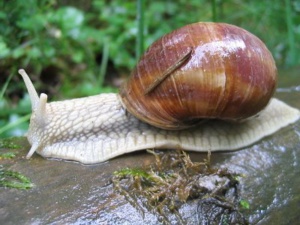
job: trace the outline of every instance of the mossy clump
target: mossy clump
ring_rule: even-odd
[[[8,152],[4,153],[0,153],[0,160],[3,159],[11,159],[15,157],[17,155],[13,152]]]
[[[148,168],[143,169],[139,168],[125,168],[115,172],[112,178],[112,182],[116,191],[120,194],[144,216],[145,209],[155,214],[163,224],[171,224],[168,215],[173,214],[175,215],[179,224],[185,224],[184,220],[180,214],[179,210],[182,205],[188,201],[198,201],[197,213],[200,224],[249,224],[239,210],[241,208],[238,190],[238,180],[239,174],[233,173],[225,169],[215,169],[211,167],[210,162],[211,155],[209,151],[207,158],[202,162],[192,162],[188,154],[183,151],[180,150],[176,151],[147,151],[155,156],[155,163]]]
[[[33,187],[33,183],[30,180],[30,179],[23,175],[18,172],[7,169],[0,165],[0,187],[12,188],[23,189],[29,189]]]
[[[14,159],[18,153],[19,152],[14,149],[20,149],[23,147],[22,144],[24,141],[24,137],[12,137],[10,138],[0,139],[0,163],[4,164],[6,165],[0,165],[0,188],[8,188],[25,189],[29,189],[33,187],[34,186],[30,179],[23,175],[21,173],[10,169],[10,167],[15,161]]]
[[[24,139],[24,137],[12,137],[8,138],[0,139],[0,148],[11,149],[21,149],[23,147],[22,144],[20,144]]]

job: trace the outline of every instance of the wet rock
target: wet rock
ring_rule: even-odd
[[[78,163],[44,159],[35,154],[29,161],[24,158],[29,148],[27,141],[23,138],[18,144],[23,147],[18,150],[12,150],[17,154],[15,158],[2,160],[0,162],[4,166],[9,169],[20,172],[31,179],[35,186],[28,190],[23,190],[7,188],[0,188],[0,224],[96,224],[159,224],[160,219],[150,212],[146,212],[144,216],[128,203],[125,198],[114,191],[109,181],[113,172],[122,168],[140,167],[144,168],[155,161],[154,157],[144,151],[137,152],[116,158],[104,163],[93,165],[83,165]],[[226,168],[233,172],[243,174],[239,181],[240,196],[249,202],[250,208],[243,213],[249,218],[250,224],[295,224],[299,223],[300,185],[300,167],[299,163],[300,155],[300,120],[296,123],[283,129],[271,136],[248,148],[239,151],[223,153],[213,153],[211,157],[213,167]],[[195,201],[188,201],[178,211],[187,224],[199,224],[199,203]],[[277,97],[285,100],[295,107],[300,108],[300,93],[296,91],[277,93]],[[202,161],[206,158],[206,154],[196,153],[189,153],[192,161]],[[179,224],[175,216],[170,215],[171,224]],[[13,151],[9,149],[1,149],[1,151]]]

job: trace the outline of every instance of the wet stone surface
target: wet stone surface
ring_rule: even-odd
[[[78,163],[44,159],[36,154],[29,160],[24,159],[30,146],[25,139],[17,140],[23,147],[18,150],[4,149],[0,151],[12,151],[18,153],[14,159],[2,159],[0,162],[5,168],[20,172],[31,179],[35,186],[28,190],[0,188],[0,224],[111,224],[159,224],[158,219],[153,213],[146,212],[144,217],[121,196],[115,192],[109,181],[113,172],[122,168],[145,167],[155,161],[153,155],[142,151],[122,156],[101,164],[91,165],[83,165]],[[243,174],[240,180],[240,197],[248,201],[251,208],[242,212],[249,220],[250,224],[297,224],[300,219],[299,211],[300,203],[300,120],[298,122],[283,129],[271,136],[266,138],[252,146],[235,152],[213,153],[211,157],[211,165],[216,168],[227,168],[233,172]],[[197,200],[186,202],[178,211],[187,224],[199,224],[198,205]],[[283,90],[275,95],[295,107],[300,108],[300,92]],[[194,161],[202,161],[208,156],[204,153],[190,153],[190,158]],[[169,219],[173,224],[179,224],[175,216],[171,215]]]

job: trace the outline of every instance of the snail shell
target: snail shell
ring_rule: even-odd
[[[120,95],[127,110],[138,118],[154,126],[165,129],[183,129],[195,124],[204,119],[242,120],[254,116],[266,107],[275,90],[277,70],[273,57],[262,41],[244,29],[232,25],[220,23],[203,23],[199,22],[185,26],[164,36],[153,43],[141,58],[128,81],[120,90]]]

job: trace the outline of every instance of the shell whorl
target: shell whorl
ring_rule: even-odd
[[[275,91],[277,78],[277,71],[274,59],[264,43],[258,38],[249,32],[239,27],[230,24],[218,23],[199,22],[184,26],[169,33],[160,38],[150,46],[140,59],[125,85],[121,86],[120,94],[123,102],[129,112],[138,118],[152,125],[165,129],[183,129],[193,126],[206,119],[218,119],[234,121],[246,119],[255,115],[265,108]]]

